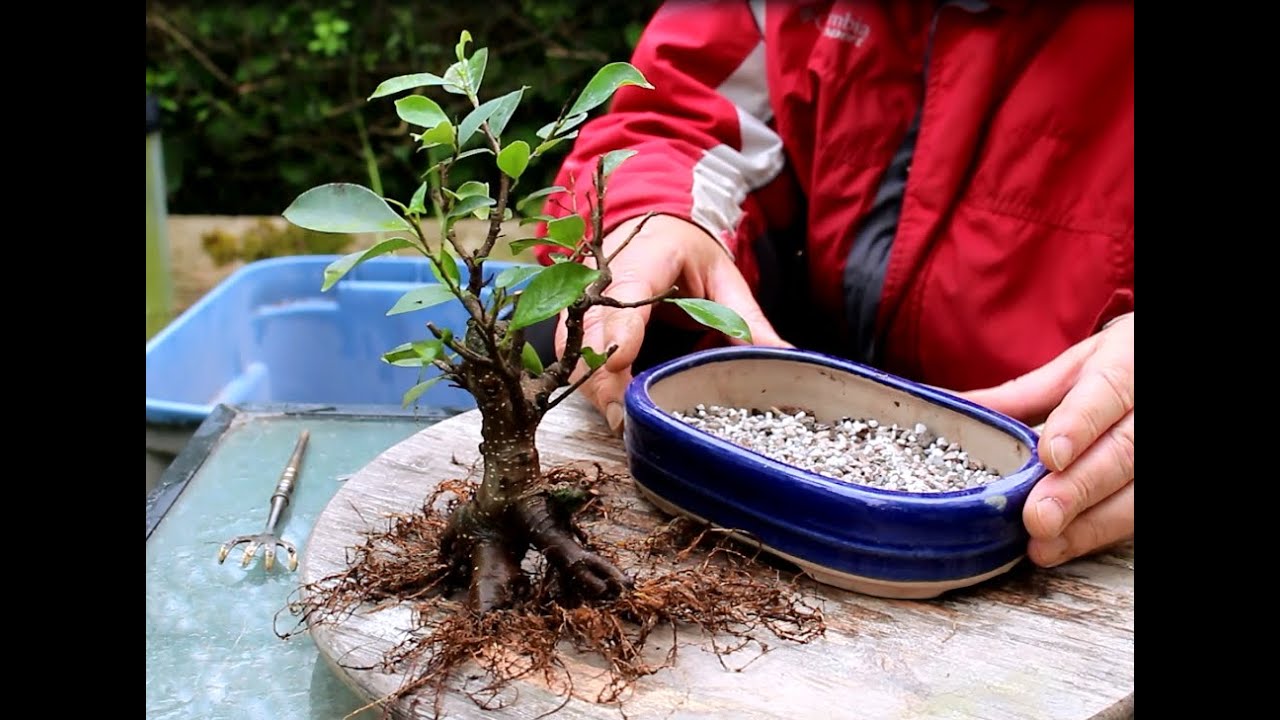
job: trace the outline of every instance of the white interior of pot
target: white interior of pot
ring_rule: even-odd
[[[816,364],[780,359],[742,359],[707,363],[667,377],[650,385],[650,395],[657,406],[669,412],[687,412],[699,404],[766,410],[775,407],[782,409],[803,409],[827,424],[845,418],[874,419],[881,423],[910,427],[922,422],[932,432],[960,445],[962,450],[1002,475],[1008,475],[1023,467],[1031,455],[1031,447],[998,428],[955,411],[871,380]]]

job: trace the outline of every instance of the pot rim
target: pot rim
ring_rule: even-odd
[[[888,502],[935,507],[941,504],[987,504],[1028,492],[1032,486],[1049,472],[1035,451],[1040,437],[1031,427],[1013,418],[950,393],[849,360],[809,350],[755,346],[733,346],[697,351],[649,368],[635,377],[626,390],[624,403],[630,424],[638,420],[645,424],[659,427],[684,441],[701,443],[714,453],[733,458],[733,462],[778,476],[784,476],[812,491],[820,491],[847,501],[881,504]],[[1027,446],[1032,451],[1022,467],[986,485],[953,491],[926,493],[885,489],[845,482],[771,458],[759,452],[737,445],[682,421],[656,405],[650,394],[651,385],[676,374],[707,364],[763,358],[814,365],[858,376],[912,395],[998,429]]]

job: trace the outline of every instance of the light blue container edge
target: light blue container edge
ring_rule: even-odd
[[[342,255],[305,255],[266,259],[249,263],[232,273],[146,342],[147,354],[170,341],[192,321],[222,302],[252,275],[266,273],[281,266],[315,264],[317,268],[315,289],[318,298],[342,287],[380,287],[404,292],[423,285],[426,281],[367,280],[358,278],[359,270],[390,266],[404,265],[427,269],[427,260],[415,257],[385,256],[366,261],[326,293],[320,293],[324,269]],[[235,398],[223,396],[211,403],[198,403],[169,400],[148,395],[146,399],[146,421],[148,425],[184,428],[194,428],[212,414],[219,404],[235,404]],[[343,408],[397,415],[413,415],[415,408],[370,403],[342,403]],[[491,277],[507,268],[526,264],[491,260],[485,263],[485,275]],[[461,261],[457,261],[460,275],[465,281],[468,272]],[[312,402],[296,403],[300,406],[323,404]],[[278,407],[289,403],[271,402]]]

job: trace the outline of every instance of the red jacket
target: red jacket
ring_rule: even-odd
[[[1134,33],[1132,3],[1109,2],[670,2],[651,20],[631,60],[657,89],[620,88],[608,113],[585,124],[556,181],[585,195],[596,156],[625,147],[640,151],[610,176],[605,229],[651,210],[692,220],[724,243],[784,337],[799,345],[842,354],[897,374],[958,391],[997,384],[1043,364],[1134,306]],[[822,321],[807,336],[797,315]],[[563,214],[565,203],[548,203],[547,214]]]

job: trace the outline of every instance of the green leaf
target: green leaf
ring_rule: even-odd
[[[412,95],[395,101],[395,105],[398,116],[407,123],[424,128],[436,128],[442,123],[448,123],[448,117],[439,105],[429,98],[419,95]]]
[[[582,357],[591,370],[595,370],[604,364],[607,360],[607,356],[597,352],[592,348],[584,346],[580,352]]]
[[[431,284],[409,291],[402,296],[385,315],[390,316],[428,308],[448,301],[455,298],[452,292],[443,284]]]
[[[402,401],[402,407],[407,407],[421,397],[424,393],[438,382],[444,378],[443,374],[426,381],[415,385],[404,394]]]
[[[453,126],[449,121],[445,120],[422,134],[419,138],[422,143],[424,148],[440,145],[446,145],[453,146],[455,142]]]
[[[528,224],[540,222],[548,222],[555,219],[554,216],[546,214],[540,214],[538,215],[528,216],[521,219],[519,223],[522,226]]]
[[[443,89],[454,94],[473,96],[479,93],[487,63],[488,48],[481,48],[475,52],[469,60],[456,62],[448,68],[444,76],[445,83]]]
[[[390,238],[377,243],[366,250],[350,253],[329,264],[325,269],[322,291],[327,291],[351,270],[365,261],[380,255],[415,246],[413,242],[404,238]]]
[[[648,89],[655,89],[637,68],[626,62],[613,62],[602,67],[588,83],[568,113],[569,116],[587,112],[607,101],[617,89],[625,85],[633,85]]]
[[[451,65],[446,71],[443,77],[445,81],[442,87],[445,91],[453,94],[464,95],[468,95],[468,85],[464,73],[465,61],[458,61]]]
[[[460,218],[476,211],[481,208],[495,205],[497,201],[487,196],[470,195],[462,198],[452,207],[447,216],[449,218]]]
[[[378,85],[368,100],[372,100],[406,90],[422,87],[438,86],[444,84],[445,80],[441,77],[431,73],[416,73],[391,78]]]
[[[501,137],[502,133],[519,103],[525,87],[500,97],[489,100],[474,109],[458,124],[458,140],[459,144],[465,144],[487,119],[490,130],[496,137]]]
[[[579,131],[575,131],[566,135],[556,137],[539,144],[534,153],[535,156],[541,156],[559,144],[577,137]]]
[[[529,342],[525,342],[521,355],[523,367],[536,377],[540,375],[544,372],[544,367],[536,350]]]
[[[490,130],[496,137],[501,137],[520,102],[524,91],[528,87],[526,86],[518,90],[509,93],[499,98],[497,107],[488,119]]]
[[[497,165],[503,172],[514,179],[519,179],[528,165],[530,153],[529,145],[524,140],[518,140],[504,147],[497,157]]]
[[[488,48],[479,48],[468,61],[468,78],[470,83],[470,87],[473,94],[479,94],[487,66]]]
[[[437,258],[443,267],[443,276],[437,267],[435,262],[428,262],[429,266],[432,273],[441,285],[447,286],[446,277],[455,286],[460,286],[460,272],[458,268],[458,262],[442,248],[441,249]]]
[[[425,202],[426,195],[428,188],[428,183],[423,182],[415,192],[411,199],[407,212],[422,215],[426,213]]]
[[[541,245],[553,245],[565,248],[571,251],[576,250],[576,245],[568,245],[550,237],[542,238],[526,238],[509,242],[509,248],[513,254],[519,254],[533,247]]]
[[[476,196],[489,197],[489,187],[487,183],[471,180],[464,183],[451,193],[456,199],[472,196]]]
[[[752,339],[750,331],[744,320],[737,313],[725,306],[709,300],[689,298],[670,298],[666,300],[679,306],[696,321],[721,332],[731,337],[751,343]]]
[[[604,175],[609,176],[622,162],[639,153],[637,151],[628,149],[610,151],[605,154],[601,160]]]
[[[486,147],[478,147],[460,153],[452,162],[456,164],[458,162],[469,157],[480,154],[493,154],[492,150]]]
[[[470,111],[458,125],[458,135],[459,143],[465,145],[496,108],[500,98],[487,101]]]
[[[555,243],[566,247],[575,248],[583,238],[585,231],[585,220],[579,215],[573,214],[547,222],[547,234]]]
[[[422,340],[402,344],[382,355],[383,361],[396,366],[405,367],[421,367],[425,365],[430,365],[443,349],[443,340],[436,340]]]
[[[599,277],[599,271],[577,263],[561,263],[547,267],[535,276],[520,296],[510,322],[509,329],[514,330],[526,327],[555,316],[582,296],[587,287]]]
[[[384,199],[366,187],[348,183],[332,183],[313,188],[300,195],[283,213],[284,217],[294,225],[319,232],[344,233],[393,232],[412,230],[409,223],[386,203]]]
[[[496,288],[505,288],[514,287],[525,280],[537,274],[543,270],[545,266],[535,265],[520,265],[510,267],[502,271],[496,278],[494,282]]]
[[[455,48],[456,56],[459,61],[463,61],[465,58],[465,49],[468,42],[472,41],[472,37],[468,30],[463,29],[460,35],[460,39]]]
[[[523,212],[525,206],[531,202],[551,195],[557,192],[562,192],[567,189],[562,186],[557,185],[542,188],[528,195],[517,203],[516,209]]]
[[[382,355],[382,360],[389,364],[402,367],[422,367],[422,361],[419,353],[411,348],[407,344]]]
[[[564,121],[557,131],[555,122],[548,123],[538,130],[535,134],[540,138],[546,140],[554,129],[558,135],[576,127],[584,122],[588,118],[588,113],[579,113],[579,114],[566,117]]]

